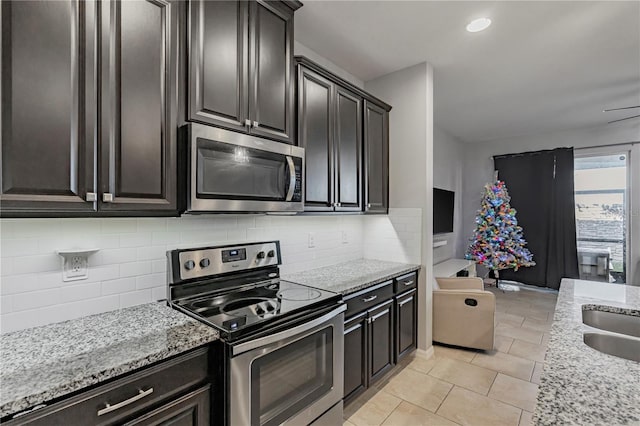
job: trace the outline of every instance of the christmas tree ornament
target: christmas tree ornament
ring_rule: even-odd
[[[532,253],[525,247],[527,243],[523,236],[523,229],[518,225],[516,217],[516,210],[509,205],[510,199],[505,183],[497,178],[497,171],[495,181],[485,185],[481,207],[477,214],[475,222],[477,226],[470,244],[466,252],[465,258],[482,265],[492,271],[496,279],[496,286],[498,286],[500,270],[509,269],[517,270],[521,267],[535,266]]]

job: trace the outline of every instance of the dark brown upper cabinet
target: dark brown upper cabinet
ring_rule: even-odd
[[[352,212],[387,213],[388,173],[388,113],[391,107],[304,57],[297,56],[296,60],[297,66],[297,84],[298,144],[305,149],[305,212]]]
[[[361,118],[362,114],[362,98],[336,84],[302,65],[298,66],[298,144],[305,149],[305,168],[306,174],[305,211],[360,211],[362,204],[361,182],[362,144]]]
[[[2,56],[1,96],[2,162],[0,201],[0,211],[3,216],[47,214],[52,211],[85,214],[95,211],[96,204],[93,200],[95,171],[93,161],[95,153],[96,108],[95,51],[95,3],[79,1],[2,1],[0,5]]]
[[[160,0],[136,1],[70,1],[2,2],[2,185],[0,213],[5,216],[167,215],[177,214],[176,185],[177,81],[179,17],[181,2]]]
[[[290,143],[295,143],[293,105],[294,101],[293,34],[294,11],[302,5],[296,1],[220,1],[194,0],[190,3],[189,19],[190,35],[188,119]]]
[[[365,213],[382,213],[386,214],[388,211],[388,185],[389,155],[388,122],[389,114],[387,110],[367,100],[364,109],[364,134],[365,168],[366,177],[365,182],[365,202],[364,209]]]
[[[316,73],[303,67],[298,67],[298,144],[305,149],[305,211],[334,211],[334,206],[334,151],[333,129],[334,113],[333,108],[334,84]]]
[[[101,188],[100,209],[104,211],[177,211],[176,187],[177,175],[176,148],[177,126],[176,122],[177,114],[176,88],[177,84],[177,46],[180,2],[161,0],[133,1],[112,1],[102,1],[102,50],[101,177]]]

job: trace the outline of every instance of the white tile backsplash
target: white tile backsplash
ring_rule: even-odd
[[[2,274],[0,281],[0,331],[7,332],[75,318],[166,298],[166,251],[171,249],[266,240],[280,240],[283,258],[282,273],[288,273],[335,264],[364,257],[411,263],[420,263],[422,209],[390,209],[389,216],[280,216],[258,215],[190,216],[179,218],[34,219],[0,219],[0,255]],[[62,282],[62,261],[55,251],[70,248],[100,248],[99,252],[89,257],[89,277],[85,280]],[[315,233],[315,248],[308,248],[308,234]],[[343,242],[343,231],[347,238]]]
[[[0,280],[0,331],[6,332],[64,320],[166,298],[166,251],[171,249],[275,239],[280,240],[284,263],[281,268],[284,273],[325,266],[364,257],[365,216],[269,216],[265,215],[219,216],[208,215],[176,218],[16,219],[0,219],[0,264],[2,276]],[[57,250],[71,248],[100,248],[99,252],[89,258],[89,279],[70,282],[62,282],[62,259],[56,254]],[[315,232],[316,248],[308,248],[308,232]],[[348,242],[342,243],[342,231],[347,232]]]

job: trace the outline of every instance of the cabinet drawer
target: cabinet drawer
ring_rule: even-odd
[[[372,288],[366,289],[353,295],[349,295],[345,301],[347,305],[347,310],[345,313],[345,319],[361,311],[369,309],[385,301],[393,296],[393,281],[391,280],[377,285]]]
[[[418,273],[414,272],[409,274],[398,277],[395,279],[394,288],[395,286],[394,293],[397,294],[416,287],[417,283],[417,274]]]
[[[208,348],[203,348],[140,371],[113,382],[82,393],[31,413],[16,418],[5,424],[11,425],[102,425],[119,423],[159,403],[182,393],[207,379],[208,373]]]

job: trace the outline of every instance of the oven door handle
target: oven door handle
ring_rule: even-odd
[[[271,335],[260,338],[236,345],[232,346],[232,355],[236,356],[248,351],[273,344],[297,335],[301,334],[327,322],[347,310],[346,304],[341,304],[339,307],[318,318],[284,331]]]
[[[296,177],[295,166],[293,160],[291,156],[286,156],[286,160],[288,164],[289,170],[289,186],[285,201],[290,202],[293,198],[294,193],[296,184]]]

